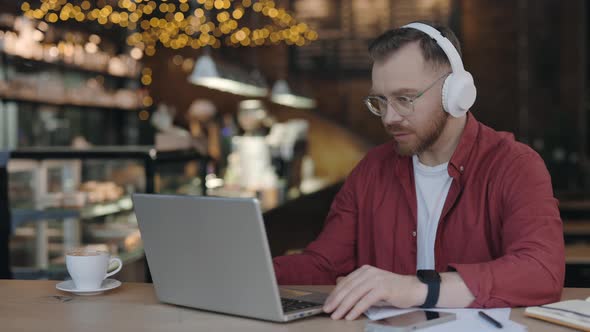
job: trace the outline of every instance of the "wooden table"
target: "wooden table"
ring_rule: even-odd
[[[284,324],[273,323],[206,312],[157,303],[152,284],[132,283],[125,283],[117,289],[98,296],[75,296],[55,289],[56,281],[40,281],[0,280],[0,328],[1,332],[14,331],[57,331],[64,332],[71,331],[98,332],[121,331],[242,331],[254,331],[258,332],[273,331],[320,331],[324,332],[337,331],[362,331],[365,324],[365,318],[350,322],[346,321],[333,321],[326,314]],[[530,331],[540,332],[547,331],[572,331],[572,330],[532,319],[523,316],[524,308],[512,309],[511,319],[527,326]],[[590,289],[570,288],[563,291],[562,299],[586,298],[590,295]],[[303,288],[329,291],[332,286],[307,286]]]

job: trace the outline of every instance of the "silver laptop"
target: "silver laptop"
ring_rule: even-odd
[[[162,302],[206,310],[279,322],[285,322],[320,313],[326,294],[284,288],[278,289],[259,204],[256,199],[247,199],[135,194],[132,199],[157,297]]]

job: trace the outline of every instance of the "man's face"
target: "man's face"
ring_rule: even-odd
[[[411,155],[423,152],[429,148],[437,141],[446,125],[448,114],[443,111],[441,92],[444,79],[440,79],[434,86],[414,102],[414,111],[410,115],[402,117],[389,104],[386,112],[381,118],[387,132],[392,135],[397,144],[398,152],[402,155]],[[444,74],[444,70],[435,70],[432,66],[424,61],[418,42],[413,42],[403,47],[385,59],[374,63],[372,70],[372,90],[371,94],[384,96],[390,101],[396,98],[408,98],[412,99]]]

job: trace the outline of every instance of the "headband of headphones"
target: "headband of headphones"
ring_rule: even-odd
[[[410,28],[418,30],[426,34],[435,40],[447,56],[451,66],[453,72],[457,73],[465,71],[461,58],[458,52],[451,42],[445,37],[436,29],[426,24],[420,23],[411,23],[400,27],[403,28]]]

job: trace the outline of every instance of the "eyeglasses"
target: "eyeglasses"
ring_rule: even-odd
[[[381,117],[386,114],[388,105],[391,105],[392,107],[400,116],[405,117],[411,115],[414,111],[414,103],[429,90],[436,85],[437,82],[446,77],[452,73],[449,72],[439,78],[418,94],[412,97],[400,95],[401,96],[394,96],[392,100],[390,100],[386,97],[378,95],[370,95],[364,98],[364,103],[371,112],[377,116]]]

